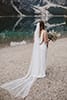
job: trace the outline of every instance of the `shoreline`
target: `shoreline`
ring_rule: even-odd
[[[13,41],[5,43],[0,43],[0,50],[2,48],[11,47],[10,44],[12,42],[22,42],[20,41]],[[34,42],[32,41],[34,40],[21,40],[26,42],[26,44],[22,44],[22,45],[26,45]],[[59,39],[62,39],[67,38],[67,36],[61,36]],[[19,44],[18,46],[20,46]],[[58,40],[58,39],[57,39],[57,40]]]
[[[34,42],[32,41],[34,40],[23,40],[21,41],[13,41],[5,43],[0,43],[0,49],[3,48],[10,47],[10,43],[13,42],[20,42],[25,41],[26,43],[27,44],[23,44],[21,45],[26,45]],[[19,44],[18,46],[20,46]]]

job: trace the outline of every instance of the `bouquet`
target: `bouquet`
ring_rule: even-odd
[[[53,29],[52,32],[51,30],[48,34],[48,39],[54,41],[55,41],[62,36],[61,35],[61,34],[56,32],[55,33]]]

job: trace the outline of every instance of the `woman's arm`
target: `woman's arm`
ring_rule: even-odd
[[[44,32],[44,36],[42,37],[44,37],[44,41],[47,45],[48,48],[49,39],[48,38],[48,33],[46,32]]]

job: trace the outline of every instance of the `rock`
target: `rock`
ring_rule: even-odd
[[[20,42],[10,42],[10,46],[13,47],[14,46],[18,46],[26,44],[26,41],[24,40]]]
[[[4,89],[0,88],[0,100],[12,100],[12,97],[9,93],[9,92]]]

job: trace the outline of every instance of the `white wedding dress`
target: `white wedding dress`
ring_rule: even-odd
[[[2,84],[0,87],[5,89],[9,91],[10,93],[16,97],[18,97],[18,96],[23,98],[27,96],[29,92],[31,87],[36,80],[38,78],[42,78],[46,76],[45,74],[46,66],[47,51],[47,47],[45,42],[44,42],[40,45],[41,40],[42,42],[44,32],[43,31],[41,35],[39,39],[39,36],[40,24],[38,21],[35,32],[34,33],[34,41],[32,55],[30,65],[27,73],[26,76],[12,81]]]

